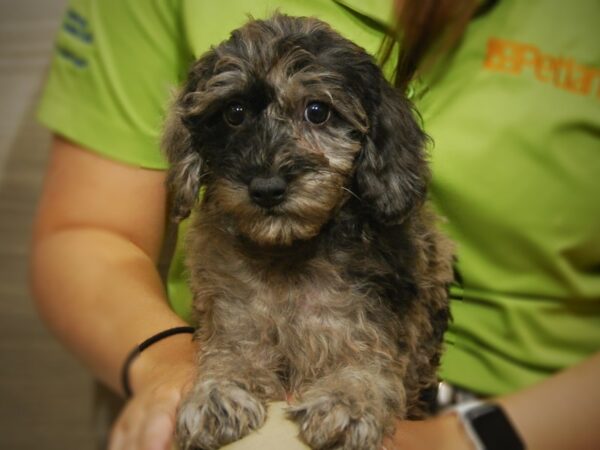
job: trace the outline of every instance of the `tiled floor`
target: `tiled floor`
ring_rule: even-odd
[[[92,414],[93,382],[85,371],[47,333],[36,315],[26,286],[28,243],[34,211],[41,184],[49,143],[49,135],[33,119],[36,97],[45,73],[55,30],[60,25],[60,16],[66,0],[0,0],[0,449],[13,450],[27,450],[37,448],[48,450],[92,450],[95,442]]]

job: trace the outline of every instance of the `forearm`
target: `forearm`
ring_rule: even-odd
[[[581,364],[568,369],[536,385],[510,395],[491,400],[500,404],[508,415],[524,441],[528,450],[590,450],[600,448],[600,390],[597,385],[600,378],[600,352]],[[394,438],[386,440],[385,446],[386,450],[418,450],[425,449],[448,450],[472,450],[474,447],[457,415],[449,412],[425,421],[398,421]]]
[[[119,375],[123,363],[128,353],[141,341],[159,331],[185,323],[174,314],[167,304],[163,286],[152,259],[133,243],[118,234],[99,228],[75,226],[46,233],[34,241],[32,260],[32,286],[39,309],[47,324],[64,343],[102,381],[117,391],[121,390]],[[188,335],[172,337],[150,349],[132,367],[132,384],[135,392],[135,386],[144,377],[146,370],[156,363],[153,358],[168,358],[167,363],[189,364],[193,354],[191,341]]]
[[[598,385],[600,378],[600,352],[580,364],[554,376],[539,384],[506,397],[498,399],[516,425],[526,442],[528,449],[536,450],[591,449],[600,449],[600,389]]]

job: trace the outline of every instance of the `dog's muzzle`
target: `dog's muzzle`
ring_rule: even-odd
[[[287,187],[287,183],[281,176],[273,176],[268,178],[260,177],[253,178],[249,184],[248,189],[250,197],[255,204],[265,208],[272,208],[282,203],[285,198]]]

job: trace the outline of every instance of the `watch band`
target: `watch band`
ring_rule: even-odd
[[[501,405],[476,400],[460,404],[453,409],[457,414],[464,427],[467,434],[477,450],[525,450],[525,446],[521,438],[508,417],[500,406]]]

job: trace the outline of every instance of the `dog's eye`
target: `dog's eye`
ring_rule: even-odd
[[[304,112],[304,116],[307,121],[313,124],[317,125],[322,124],[328,120],[330,116],[330,107],[325,103],[317,101],[309,102]]]
[[[244,122],[246,114],[246,110],[242,104],[235,102],[228,104],[223,113],[224,118],[226,122],[230,125],[235,127],[240,125]]]

